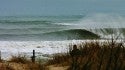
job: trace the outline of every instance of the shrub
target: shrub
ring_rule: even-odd
[[[71,52],[69,52],[66,54],[61,54],[61,55],[59,54],[54,56],[53,59],[48,61],[49,64],[55,64],[59,65],[59,64],[63,65],[65,61],[66,62],[68,63],[65,65],[70,66],[68,70],[74,70],[72,69],[79,70],[125,70],[125,50],[124,45],[125,44],[114,41],[110,41],[100,42],[91,41],[93,42],[88,42],[82,43],[77,45],[79,49],[82,53],[81,56],[79,56],[77,61],[75,62],[73,62],[72,57],[68,54]],[[69,51],[73,50],[72,49],[70,44],[70,46]]]
[[[24,55],[20,55],[16,56],[12,56],[10,60],[8,61],[10,62],[23,63],[24,64],[32,62],[31,61],[27,59],[28,58]]]

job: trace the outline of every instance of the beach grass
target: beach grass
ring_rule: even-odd
[[[78,57],[77,61],[75,62],[73,62],[72,57],[69,55],[71,50],[72,50],[72,46],[70,44],[69,52],[67,54],[55,55],[52,60],[50,60],[49,59],[48,64],[52,65],[56,65],[54,64],[58,65],[67,66],[65,65],[69,66],[68,70],[125,70],[125,48],[123,43],[121,42],[117,42],[113,40],[112,41],[98,42],[99,41],[94,42],[96,41],[90,42],[85,42],[77,45],[80,51],[81,51],[81,55],[79,56]]]

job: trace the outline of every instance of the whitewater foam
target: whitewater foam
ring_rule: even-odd
[[[74,44],[78,44],[84,41],[82,40],[69,40],[65,41],[0,41],[1,46],[0,44],[0,50],[2,53],[2,57],[3,59],[7,59],[11,57],[13,55],[18,55],[20,53],[24,54],[29,55],[31,56],[32,54],[32,50],[34,50],[39,53],[41,54],[39,55],[43,55],[48,54],[48,55],[58,53],[66,53],[68,51],[69,45]],[[31,54],[28,54],[29,53]]]

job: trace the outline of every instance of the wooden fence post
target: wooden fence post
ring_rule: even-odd
[[[33,56],[31,58],[33,63],[35,63],[35,50],[33,50]]]
[[[1,50],[0,52],[0,62],[1,60]]]

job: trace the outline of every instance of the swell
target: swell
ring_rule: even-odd
[[[77,39],[75,40],[84,39],[94,39],[106,37],[107,38],[113,34],[117,36],[117,35],[121,34],[123,35],[120,35],[125,37],[125,28],[110,28],[96,29],[92,29],[88,31],[89,30],[81,29],[74,29],[64,30],[61,28],[62,29],[57,29],[56,26],[54,31],[54,28],[50,29],[52,28],[47,29],[49,28],[43,29],[45,28],[36,28],[20,29],[0,29],[0,40],[70,40]]]
[[[47,28],[45,27],[40,27],[42,28],[38,27],[34,28],[30,27],[28,28],[0,28],[1,31],[18,31],[23,30],[21,31],[30,30],[35,30],[33,31],[37,30],[36,31],[40,30],[49,29],[56,29],[56,27]],[[58,27],[57,26],[57,28],[58,28]]]
[[[27,28],[23,27],[21,28],[0,28],[0,34],[14,34],[12,35],[17,34],[17,35],[22,34],[37,34],[41,33],[52,32],[58,30],[63,30],[65,28],[59,27],[35,27],[37,28],[28,27],[30,28],[26,27]]]
[[[85,39],[96,39],[100,37],[98,35],[86,30],[82,29],[72,29],[70,30],[66,30],[51,32],[46,33],[32,34],[0,34],[0,40],[71,40],[76,39],[74,40]]]
[[[20,21],[16,20],[0,20],[0,24],[48,24],[52,23],[52,21],[44,20],[33,20],[35,21],[29,20],[30,21],[27,20],[23,20],[25,21],[21,20],[23,21],[19,20]]]
[[[69,29],[71,30],[66,30],[53,32],[42,34],[46,36],[49,35],[51,35],[57,37],[55,36],[59,37],[57,36],[61,37],[62,36],[68,39],[91,39],[95,38],[93,39],[98,38],[100,37],[96,34],[91,32],[84,29]]]

